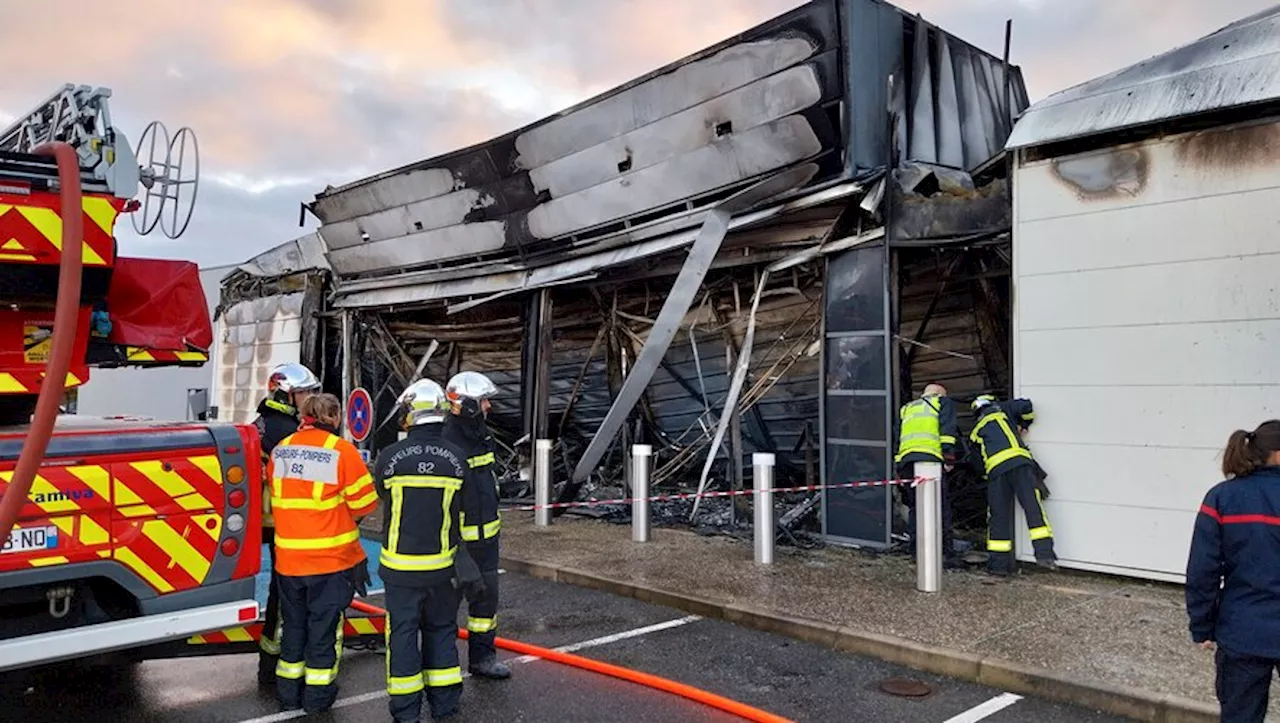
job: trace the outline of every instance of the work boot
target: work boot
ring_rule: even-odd
[[[495,655],[484,660],[474,663],[469,666],[469,672],[473,675],[494,680],[503,680],[509,678],[511,674],[510,668],[506,665],[498,661]]]
[[[1056,572],[1059,568],[1055,560],[1049,559],[1037,560],[1036,565],[1045,571]]]

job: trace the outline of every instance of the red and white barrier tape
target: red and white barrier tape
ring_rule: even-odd
[[[898,479],[819,485],[811,485],[773,488],[769,491],[776,493],[811,492],[826,489],[848,489],[882,487],[900,485],[918,486],[925,478]],[[633,503],[640,498],[621,498],[608,500],[589,500],[543,505],[527,505],[504,507],[502,511],[535,511],[539,509],[559,509],[577,507],[593,507],[607,505],[621,505]],[[646,499],[650,502],[664,502],[708,498],[731,497],[756,494],[754,488],[734,491],[713,491],[701,493],[681,493],[650,496]]]

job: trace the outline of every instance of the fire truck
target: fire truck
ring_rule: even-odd
[[[121,214],[131,214],[135,229],[144,235],[159,227],[172,239],[186,231],[198,186],[198,145],[186,127],[171,137],[163,124],[151,123],[138,141],[147,154],[142,162],[110,118],[108,89],[67,85],[0,133],[0,586],[0,670],[125,651],[251,624],[259,618],[254,582],[261,565],[261,470],[259,438],[251,425],[152,421],[126,418],[91,419],[58,413],[66,393],[90,382],[93,369],[102,367],[205,364],[213,332],[195,264],[185,262],[119,257],[114,229]]]

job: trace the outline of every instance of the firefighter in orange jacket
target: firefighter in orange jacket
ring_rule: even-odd
[[[336,435],[342,408],[334,395],[323,394],[309,398],[301,410],[303,418],[299,431],[281,441],[273,451],[268,467],[275,527],[276,569],[278,574],[283,624],[277,668],[277,694],[284,710],[304,709],[309,715],[330,709],[336,699],[344,614],[357,591],[364,595],[368,576],[366,556],[360,543],[357,520],[375,511],[377,500],[372,478],[356,447]]]
[[[300,364],[286,363],[273,368],[268,381],[268,397],[259,404],[257,417],[254,423],[261,441],[262,461],[265,468],[275,447],[285,438],[297,431],[299,424],[298,409],[307,398],[320,391],[321,383],[308,368]],[[259,643],[259,660],[258,681],[260,685],[274,685],[276,680],[275,672],[279,653],[280,628],[278,581],[275,571],[274,523],[270,507],[270,486],[264,488],[262,542],[267,545],[272,569],[268,590],[263,628]],[[265,474],[263,479],[269,481]]]

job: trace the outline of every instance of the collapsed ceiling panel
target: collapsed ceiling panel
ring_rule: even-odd
[[[691,199],[725,190],[840,148],[837,104],[841,96],[836,0],[819,0],[578,106],[492,141],[318,194],[311,208],[322,221],[320,232],[330,248],[329,260],[339,275],[378,274],[484,257],[519,257],[540,246],[619,223],[685,213]]]

